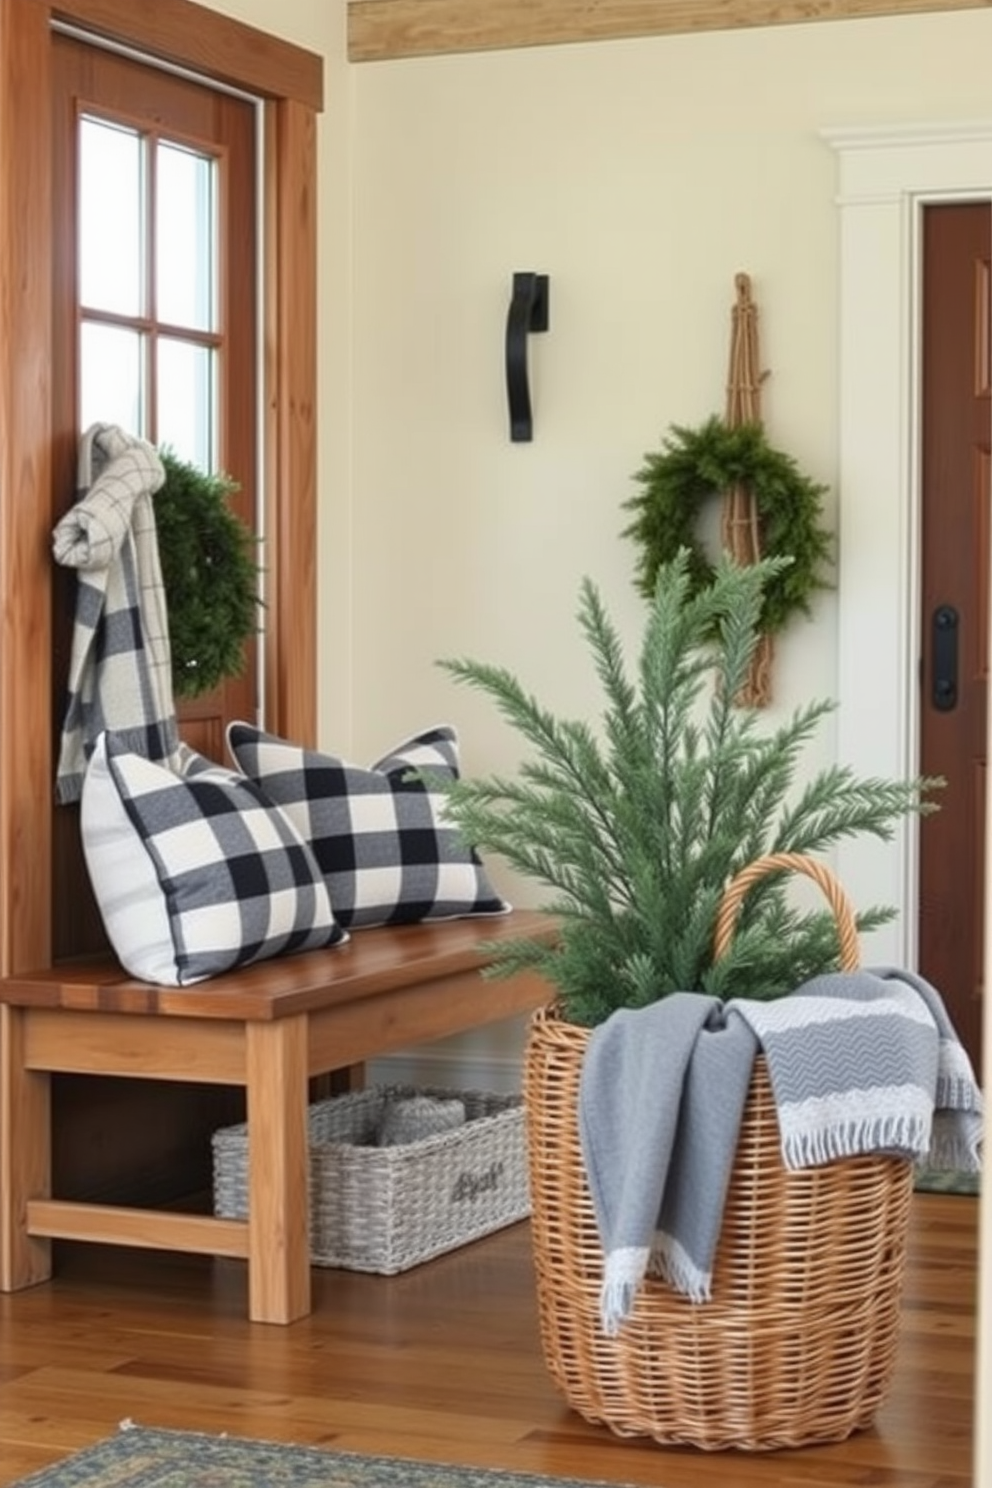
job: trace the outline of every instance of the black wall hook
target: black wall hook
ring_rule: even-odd
[[[533,426],[528,376],[527,337],[529,333],[547,331],[549,324],[549,275],[518,271],[513,277],[512,295],[507,317],[505,351],[507,393],[509,406],[510,437],[512,442],[526,442],[533,439]]]

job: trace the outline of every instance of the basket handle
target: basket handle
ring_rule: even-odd
[[[799,872],[813,879],[824,893],[835,916],[840,944],[840,958],[842,970],[851,972],[859,967],[860,959],[856,920],[851,901],[837,878],[825,864],[804,854],[792,852],[779,852],[760,856],[737,873],[727,886],[718,910],[714,935],[714,959],[719,959],[729,948],[741,904],[748,890],[765,874],[782,869]]]

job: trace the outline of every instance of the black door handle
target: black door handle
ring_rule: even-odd
[[[956,609],[949,605],[940,605],[933,612],[931,626],[932,654],[932,672],[931,699],[933,707],[940,711],[950,711],[956,707],[958,699],[958,654],[959,616]]]

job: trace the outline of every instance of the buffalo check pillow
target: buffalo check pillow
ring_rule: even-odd
[[[311,848],[323,872],[338,922],[348,928],[505,913],[511,908],[494,890],[479,858],[445,822],[443,792],[431,790],[422,780],[411,778],[411,771],[422,770],[458,777],[458,740],[451,726],[439,726],[406,740],[367,769],[335,756],[306,749],[240,721],[228,726],[228,745],[238,765],[288,815]]]
[[[84,778],[81,801],[82,842],[89,874],[108,937],[119,960],[134,977],[166,985],[189,985],[232,968],[281,954],[333,945],[347,937],[335,919],[323,876],[311,852],[292,823],[252,782],[181,744],[176,770],[130,751],[111,734],[99,735]]]

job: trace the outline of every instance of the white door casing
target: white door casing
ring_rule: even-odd
[[[920,233],[923,206],[929,203],[992,198],[992,120],[957,124],[827,129],[821,133],[839,159],[840,283],[840,411],[838,533],[838,759],[859,774],[903,779],[919,769],[920,441],[919,373],[921,284]],[[889,844],[866,839],[839,845],[836,871],[857,904],[886,903],[897,907],[897,920],[865,939],[864,958],[874,964],[916,965],[918,859],[916,819],[903,821]]]

